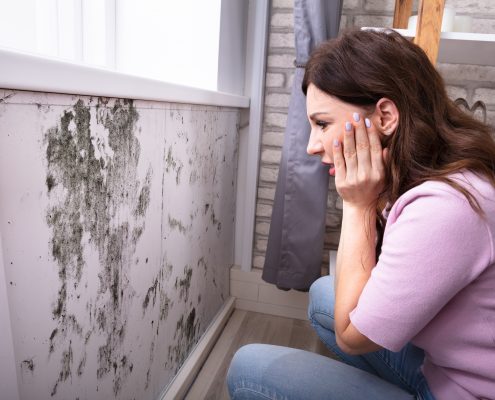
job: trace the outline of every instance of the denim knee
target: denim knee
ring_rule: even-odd
[[[334,304],[335,299],[334,286],[334,277],[329,275],[320,278],[313,282],[309,291],[309,296],[308,319],[321,325],[325,328],[334,331]]]
[[[227,386],[231,397],[233,397],[234,393],[240,382],[244,382],[246,379],[250,380],[250,374],[256,370],[256,360],[259,356],[260,352],[259,344],[249,344],[242,346],[237,350],[232,359],[227,374]]]

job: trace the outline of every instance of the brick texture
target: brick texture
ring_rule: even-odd
[[[264,260],[279,164],[283,143],[285,126],[287,122],[287,111],[293,79],[295,52],[294,48],[293,13],[293,0],[273,0],[270,21],[270,32],[267,65],[264,118],[261,142],[260,173],[258,182],[258,196],[256,212],[256,228],[253,252],[253,268],[262,268]],[[471,105],[477,100],[483,100],[487,106],[487,121],[495,127],[495,67],[472,65],[438,64],[437,68],[445,80],[449,97],[453,99],[460,97],[465,98]],[[392,27],[395,0],[343,0],[343,12],[340,28],[370,26]],[[495,2],[491,0],[446,0],[446,7],[455,8],[457,15],[471,15],[473,19],[473,32],[488,33],[495,33]],[[327,202],[326,229],[322,270],[328,267],[328,250],[337,249],[340,236],[342,201],[331,178]],[[417,12],[417,1],[414,1],[413,13]]]

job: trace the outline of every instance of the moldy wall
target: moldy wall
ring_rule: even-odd
[[[233,246],[239,110],[227,108],[29,92],[0,90],[0,225],[20,399],[155,399],[174,376],[229,295],[229,270],[233,261]]]

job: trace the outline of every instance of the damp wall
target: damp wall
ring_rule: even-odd
[[[19,399],[156,399],[173,378],[229,295],[229,269],[233,261],[233,249],[239,110],[231,108],[4,90],[0,90],[0,228],[5,282],[12,337]]]

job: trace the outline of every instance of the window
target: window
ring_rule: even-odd
[[[66,60],[82,64],[106,68],[125,73],[204,89],[217,90],[219,59],[221,0],[57,0],[0,0],[0,47]]]

